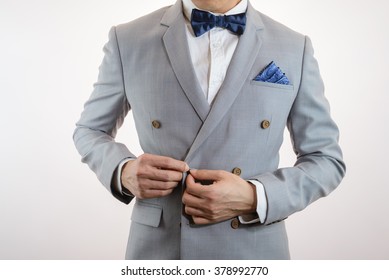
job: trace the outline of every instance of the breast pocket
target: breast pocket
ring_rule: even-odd
[[[290,84],[288,85],[257,81],[251,81],[245,93],[245,98],[251,102],[252,102],[258,111],[264,113],[265,115],[270,114],[279,114],[283,116],[287,116],[295,98],[296,92],[294,86]]]
[[[262,87],[263,90],[266,90],[266,88],[270,89],[279,90],[282,92],[283,90],[288,91],[292,91],[294,90],[294,86],[290,84],[286,85],[285,84],[269,83],[271,82],[255,81],[253,80],[249,83],[257,87]]]

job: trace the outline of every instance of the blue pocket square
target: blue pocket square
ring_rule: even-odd
[[[268,82],[270,83],[283,84],[288,85],[289,81],[285,74],[276,65],[273,61],[263,69],[254,79],[256,81]]]

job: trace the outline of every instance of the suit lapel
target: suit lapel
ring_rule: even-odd
[[[163,37],[163,42],[174,72],[183,90],[199,117],[204,122],[209,112],[210,106],[204,97],[204,94],[198,81],[194,70],[186,37],[186,26],[183,14],[181,0],[178,0],[175,5],[168,9],[161,21],[161,24],[169,27]]]
[[[244,85],[250,77],[249,76],[250,71],[258,54],[262,42],[258,31],[264,27],[260,17],[257,12],[253,9],[249,2],[247,13],[247,20],[246,29],[243,35],[241,36],[227,72],[224,82],[220,89],[206,120],[203,125],[186,157],[185,161],[190,162],[196,151],[209,136],[217,126],[230,108]]]

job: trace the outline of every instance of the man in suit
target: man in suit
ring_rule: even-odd
[[[330,115],[318,67],[309,38],[293,31],[253,9],[248,0],[178,0],[175,4],[128,23],[112,28],[104,50],[105,54],[94,90],[84,109],[74,134],[74,141],[83,161],[95,172],[102,183],[120,201],[128,203],[136,197],[126,255],[127,259],[289,259],[289,251],[284,219],[331,192],[340,182],[346,172],[338,142],[338,130]],[[137,157],[123,144],[115,142],[114,138],[126,115],[131,109],[144,155]],[[282,143],[285,126],[289,130],[297,158],[295,166],[280,169],[278,152]],[[256,79],[270,68],[270,61],[283,78],[261,80]]]

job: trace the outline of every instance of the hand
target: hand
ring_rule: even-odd
[[[189,170],[188,165],[182,161],[167,157],[148,154],[143,154],[135,160],[131,160],[124,165],[122,170],[121,179],[122,185],[138,198],[143,199],[160,197],[169,195],[182,179],[183,173]]]
[[[185,213],[191,216],[196,224],[208,224],[223,221],[238,216],[255,212],[257,203],[256,198],[256,191],[253,185],[234,174],[225,171],[217,170],[191,170],[186,179],[186,188],[182,200],[185,205]],[[200,181],[214,181],[209,185],[202,185]]]

